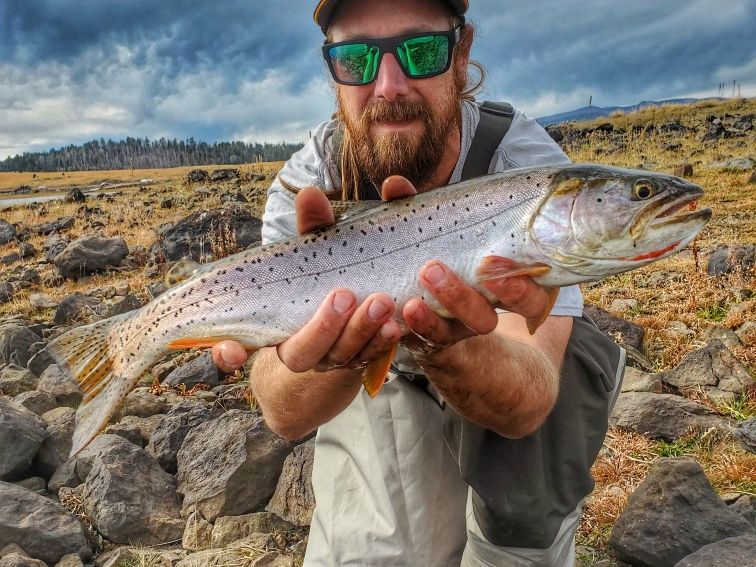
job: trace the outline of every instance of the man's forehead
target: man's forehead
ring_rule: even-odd
[[[444,31],[449,29],[451,14],[442,2],[435,0],[392,0],[385,2],[373,2],[361,0],[349,0],[342,3],[337,11],[329,29],[333,41],[339,41],[358,38],[375,38],[427,31]]]

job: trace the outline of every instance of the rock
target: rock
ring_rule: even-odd
[[[691,178],[694,174],[693,165],[685,163],[687,164],[681,164],[674,167],[673,174],[676,176],[680,177],[684,177]]]
[[[19,243],[19,254],[23,259],[32,258],[38,253],[35,247],[31,243],[25,242]]]
[[[565,137],[561,127],[557,124],[550,124],[545,128],[547,132],[554,142],[558,143],[563,141]]]
[[[733,435],[740,443],[745,450],[756,454],[756,417],[752,417],[747,420],[739,424],[739,426],[733,431]]]
[[[712,327],[704,334],[703,338],[706,342],[710,342],[713,339],[719,340],[729,349],[735,348],[741,346],[741,341],[737,333],[728,328],[720,327]]]
[[[0,559],[10,554],[14,553],[23,556],[28,557],[28,555],[21,547],[16,544],[9,544],[1,549],[0,550]]]
[[[10,302],[13,298],[14,294],[14,288],[12,284],[8,282],[0,282],[0,303],[6,303]]]
[[[46,563],[40,560],[31,558],[17,553],[11,553],[0,559],[0,567],[47,567]]]
[[[263,564],[259,563],[260,559],[267,555],[266,550],[278,548],[274,539],[270,534],[254,534],[248,537],[238,541],[225,548],[219,549],[207,549],[189,555],[184,559],[178,562],[175,567],[233,566],[238,565],[248,567],[262,567]],[[272,567],[268,563],[266,567]]]
[[[168,288],[164,282],[160,281],[158,282],[154,282],[145,286],[151,298],[154,299],[164,293]]]
[[[70,458],[57,467],[53,474],[48,482],[48,490],[56,495],[62,487],[75,488],[81,485],[82,481],[79,477],[76,471],[76,458]]]
[[[756,160],[750,157],[743,157],[741,158],[733,158],[719,162],[713,162],[708,165],[709,168],[716,169],[722,169],[735,172],[751,171],[756,165]]]
[[[44,423],[37,415],[23,407],[13,403],[6,398],[0,397],[0,480],[13,480],[19,478],[29,467],[46,436]]]
[[[85,275],[104,271],[108,267],[118,266],[123,259],[128,255],[128,248],[123,238],[119,237],[109,238],[87,235],[79,238],[70,243],[64,250],[55,257],[54,262],[60,273],[64,278],[76,280]]]
[[[29,392],[36,389],[37,385],[39,379],[31,372],[25,368],[20,367],[13,364],[11,364],[0,371],[0,391],[10,396],[17,396],[22,393]]]
[[[111,307],[108,312],[108,317],[111,317],[125,313],[141,308],[143,303],[133,294],[128,294]]]
[[[111,551],[102,554],[98,556],[95,562],[95,567],[134,567],[135,562],[139,560],[138,559],[131,547],[119,547]]]
[[[212,530],[212,547],[221,547],[256,533],[272,534],[276,532],[285,532],[295,527],[292,524],[269,512],[259,512],[240,516],[229,516],[217,518]]]
[[[311,522],[315,501],[311,482],[314,452],[314,439],[310,439],[306,443],[298,445],[286,459],[274,495],[265,509],[298,526],[309,526]]]
[[[662,382],[658,375],[642,371],[636,368],[628,366],[625,371],[623,382],[621,388],[621,392],[642,392],[663,393],[663,388]]]
[[[47,309],[57,307],[58,303],[49,298],[50,297],[46,295],[41,293],[34,293],[29,295],[29,299],[30,305],[36,309]]]
[[[695,335],[694,331],[693,331],[684,323],[680,321],[674,320],[676,321],[671,321],[665,330],[670,334],[680,337],[690,337]]]
[[[72,439],[75,426],[75,410],[67,407],[60,407],[46,413],[42,417],[48,424],[46,432],[46,438],[41,445],[34,462],[35,471],[45,478],[49,479],[58,467],[68,459],[72,446]]]
[[[0,219],[0,245],[6,244],[12,241],[16,238],[17,232],[16,227],[12,224],[4,220]]]
[[[57,407],[57,403],[54,397],[50,394],[46,392],[36,391],[28,391],[13,398],[13,403],[24,407],[37,415],[41,415]]]
[[[173,408],[161,419],[149,440],[147,451],[154,456],[163,469],[171,473],[175,473],[177,469],[177,455],[186,437],[190,430],[210,419],[210,409],[202,404],[190,402],[184,402]]]
[[[745,391],[756,384],[747,371],[721,341],[713,338],[705,347],[694,351],[689,354],[672,370],[661,375],[662,381],[681,392],[693,390],[702,390],[712,401],[733,401]]]
[[[128,446],[133,444],[120,436],[108,434],[101,434],[92,439],[94,440],[75,456],[70,459],[74,461],[76,473],[82,483],[87,479],[91,471],[94,462],[97,457],[111,447],[124,445]]]
[[[204,170],[196,169],[189,172],[187,176],[188,181],[194,183],[205,182],[208,180],[209,176],[208,172]]]
[[[120,408],[116,412],[111,422],[116,422],[120,421],[127,416],[150,417],[154,415],[161,414],[166,411],[166,401],[163,397],[150,393],[147,388],[137,388],[128,394]]]
[[[753,531],[752,526],[740,515],[730,510],[714,491],[699,464],[691,458],[662,458],[652,466],[645,480],[629,498],[627,507],[614,524],[610,543],[617,557],[633,565],[670,566],[705,545],[726,538],[745,534]]]
[[[54,567],[84,567],[84,565],[80,558],[78,554],[69,554],[62,557],[60,561]]]
[[[73,325],[81,323],[89,323],[99,319],[104,314],[105,310],[104,305],[98,300],[92,297],[78,293],[76,293],[63,299],[59,304],[55,313],[53,320],[54,325]]]
[[[70,241],[68,238],[54,233],[49,236],[44,244],[43,249],[45,252],[45,257],[48,262],[52,262],[57,255],[64,250]]]
[[[30,491],[0,481],[0,548],[12,542],[20,545],[30,556],[40,559],[49,564],[54,564],[67,554],[76,553],[86,560],[91,559],[92,551],[87,541],[83,527],[75,517],[54,501]]]
[[[30,347],[35,343],[40,341],[41,337],[29,329],[21,325],[14,323],[9,323],[4,325],[0,326],[0,363],[9,364],[14,364],[21,367],[26,367],[30,357]]]
[[[220,371],[213,361],[210,352],[202,352],[200,356],[178,367],[167,376],[163,383],[169,386],[177,386],[183,383],[188,389],[198,384],[207,384],[212,387],[219,385]]]
[[[79,188],[74,188],[68,192],[64,198],[64,202],[69,203],[82,203],[86,201],[86,197]]]
[[[240,175],[239,169],[225,168],[223,169],[218,169],[214,171],[210,174],[210,182],[227,181],[237,179]]]
[[[210,547],[213,529],[213,525],[208,522],[197,512],[192,512],[187,519],[186,525],[182,539],[182,548],[190,550],[197,550]]]
[[[752,171],[747,181],[748,184],[756,184],[756,171]]]
[[[756,496],[748,494],[738,494],[738,498],[732,503],[728,503],[730,509],[738,513],[748,520],[755,528],[756,526]]]
[[[635,299],[628,298],[626,299],[615,299],[612,301],[611,308],[612,310],[621,312],[628,311],[637,310],[639,306],[639,302]]]
[[[105,430],[105,434],[120,436],[132,443],[143,448],[145,443],[142,437],[140,429],[136,423],[118,423],[108,425]]]
[[[38,391],[46,392],[54,397],[58,405],[62,405],[73,408],[78,407],[82,401],[83,397],[82,393],[77,383],[63,374],[60,368],[57,364],[52,364],[45,369],[41,376],[37,387]]]
[[[669,442],[688,435],[691,430],[705,431],[712,428],[725,433],[729,432],[727,422],[703,406],[676,395],[641,392],[628,392],[620,394],[610,418],[610,425],[625,428],[652,438],[662,439]]]
[[[756,343],[756,322],[752,320],[748,320],[735,331],[736,336],[738,337],[741,342],[745,344]]]
[[[736,272],[745,272],[753,269],[756,264],[756,244],[746,245],[721,246],[714,250],[708,259],[707,268],[707,274],[710,276],[720,276]]]
[[[43,373],[50,365],[55,364],[55,360],[46,349],[42,348],[30,357],[26,367],[37,376],[41,376]]]
[[[130,443],[112,444],[102,450],[94,459],[92,469],[85,482],[83,493],[83,506],[94,527],[111,542],[145,545],[154,545],[180,539],[185,525],[180,518],[180,502],[173,477],[161,469],[156,460],[142,449]]]
[[[600,308],[593,306],[585,306],[584,311],[588,316],[592,318],[601,331],[608,335],[618,342],[624,345],[629,345],[642,352],[643,348],[644,331],[643,328],[636,324],[614,315]]]
[[[75,222],[75,218],[71,216],[65,216],[59,218],[54,221],[44,223],[31,227],[31,231],[41,235],[48,235],[55,232],[66,230],[72,227]]]
[[[19,481],[14,482],[13,484],[22,488],[35,492],[44,491],[46,487],[46,482],[44,478],[38,477],[31,477],[26,479]]]
[[[180,493],[184,495],[184,512],[197,510],[210,522],[221,516],[246,514],[257,509],[269,500],[274,491],[286,457],[292,449],[292,444],[268,430],[260,416],[240,410],[231,410],[217,418],[203,423],[191,430],[185,439],[177,458],[177,477]]]
[[[693,553],[680,560],[674,567],[739,567],[756,566],[756,534],[752,533],[739,536],[726,538],[702,547]]]
[[[213,247],[212,243],[219,240],[231,240],[224,243],[224,247],[229,249],[234,248],[243,249],[252,243],[261,240],[261,222],[244,209],[240,207],[230,207],[209,211],[198,211],[179,221],[164,233],[162,241],[159,246],[165,257],[169,262],[189,257],[196,261],[206,260],[213,257]]]

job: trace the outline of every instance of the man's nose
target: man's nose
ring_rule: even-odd
[[[390,53],[386,53],[382,58],[375,83],[374,94],[376,98],[383,98],[389,101],[393,101],[400,96],[407,95],[409,91],[409,85],[407,79],[394,55]]]

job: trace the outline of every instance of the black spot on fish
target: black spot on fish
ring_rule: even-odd
[[[244,271],[244,268],[240,267],[236,267],[235,270],[240,273]]]

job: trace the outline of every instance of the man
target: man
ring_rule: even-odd
[[[574,537],[579,510],[568,516],[548,549],[500,547],[486,540],[468,503],[468,489],[442,435],[442,405],[469,421],[512,440],[537,432],[554,405],[559,391],[559,371],[574,319],[582,314],[582,298],[577,288],[563,289],[549,317],[546,293],[526,277],[486,285],[507,311],[498,313],[481,294],[464,284],[441,261],[430,261],[418,276],[421,282],[457,319],[440,318],[419,297],[405,304],[401,313],[411,332],[402,338],[392,299],[379,291],[360,303],[348,289],[333,290],[309,323],[280,346],[260,351],[249,378],[269,428],[288,439],[299,439],[317,429],[313,483],[316,501],[305,565],[510,565],[574,565]],[[465,90],[474,29],[464,21],[468,0],[320,0],[314,16],[328,38],[324,54],[336,84],[338,117],[321,125],[306,146],[287,162],[269,191],[262,237],[268,243],[335,222],[326,193],[370,199],[370,191],[389,200],[458,181],[481,113]],[[518,112],[491,163],[491,172],[522,166],[569,161],[535,121]],[[395,368],[425,374],[430,385],[420,387],[396,372],[373,401],[361,388],[361,368],[390,351],[399,339],[403,348]],[[239,367],[247,357],[240,344],[225,342],[212,349],[215,362],[227,371]],[[533,336],[528,333],[526,319],[546,318]]]

